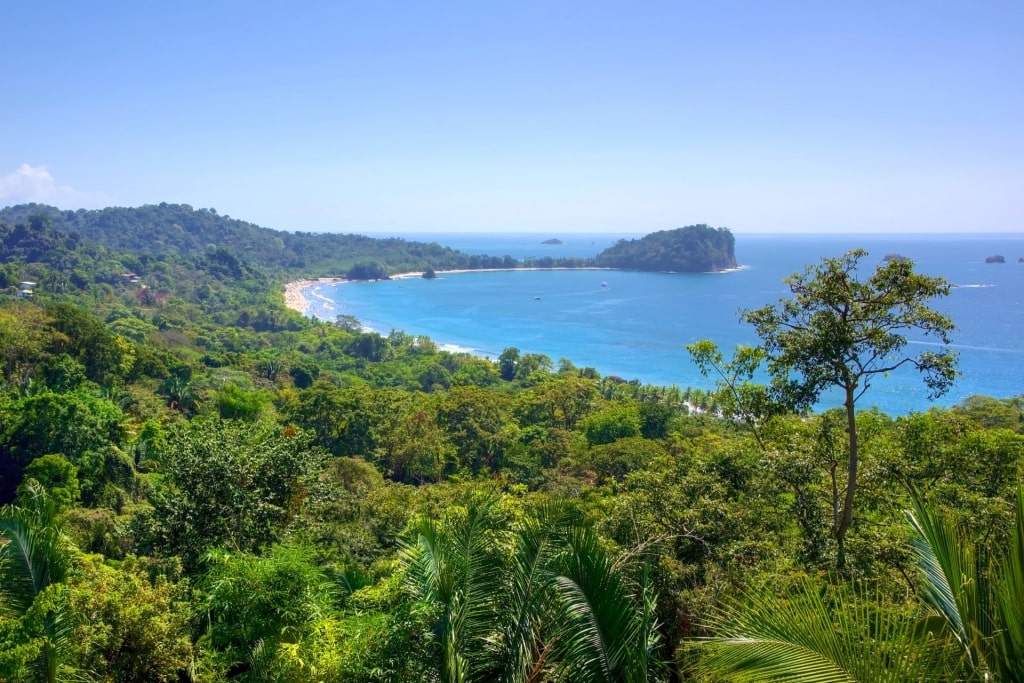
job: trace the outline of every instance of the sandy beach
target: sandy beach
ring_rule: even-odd
[[[309,300],[305,297],[305,292],[308,288],[323,284],[333,284],[347,281],[343,278],[331,277],[308,279],[303,279],[290,282],[285,285],[285,293],[284,297],[286,306],[303,314],[307,314],[310,304]]]

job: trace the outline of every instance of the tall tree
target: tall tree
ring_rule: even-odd
[[[948,350],[949,334],[955,327],[951,319],[926,305],[931,299],[949,294],[949,284],[942,278],[916,273],[909,259],[885,260],[867,279],[859,279],[858,267],[868,252],[855,249],[838,258],[828,258],[784,280],[794,297],[741,314],[742,320],[752,324],[761,340],[777,396],[798,409],[808,409],[831,387],[843,392],[848,438],[848,454],[845,491],[833,532],[839,546],[839,564],[844,562],[844,540],[852,522],[859,461],[856,406],[875,379],[909,365],[921,372],[931,399],[946,393],[957,375],[955,354]],[[937,339],[939,347],[927,346],[918,354],[908,353],[908,333],[921,339]]]

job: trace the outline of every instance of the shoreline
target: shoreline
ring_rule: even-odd
[[[292,281],[285,284],[285,306],[304,315],[308,315],[311,304],[306,295],[307,290],[319,285],[348,283],[356,281],[341,277],[323,277],[319,278],[309,278]],[[560,267],[547,268],[532,267],[528,268],[458,269],[434,271],[436,275],[488,272],[578,270],[615,270],[611,268],[591,267],[576,268]],[[414,271],[391,275],[386,279],[393,280],[416,278],[421,278],[424,271]]]
[[[308,311],[310,307],[310,303],[306,295],[306,290],[318,285],[327,284],[334,284],[346,282],[346,278],[334,277],[325,277],[321,278],[302,279],[289,282],[285,284],[284,301],[286,307],[296,311],[304,315],[308,315]]]
[[[305,278],[301,280],[295,280],[285,285],[285,306],[305,315],[309,315],[310,301],[306,295],[306,291],[320,285],[340,285],[345,283],[364,282],[381,282],[349,280],[345,278]],[[454,275],[470,272],[512,272],[518,270],[526,271],[545,270],[618,270],[614,268],[591,265],[578,268],[559,266],[551,268],[532,267],[526,268],[455,268],[451,270],[434,270],[436,275]],[[424,270],[412,270],[408,272],[399,272],[387,276],[387,280],[408,280],[412,278],[422,278]],[[738,265],[734,268],[726,268],[722,270],[711,270],[706,274],[716,274],[748,269],[749,265]]]

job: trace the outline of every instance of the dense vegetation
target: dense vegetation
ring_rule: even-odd
[[[226,250],[241,261],[276,272],[285,271],[298,275],[343,275],[355,268],[354,279],[376,279],[373,275],[426,270],[427,266],[438,270],[531,267],[578,267],[586,264],[583,259],[545,257],[521,262],[509,256],[469,255],[435,243],[421,243],[398,238],[374,238],[353,234],[294,232],[273,230],[218,214],[215,209],[195,209],[188,205],[162,203],[133,208],[113,207],[97,210],[63,211],[54,207],[35,204],[18,205],[0,210],[0,221],[13,226],[44,222],[75,240],[92,240],[114,251],[136,255],[124,266],[131,271],[137,271],[137,259],[148,257],[198,258],[220,249]]]
[[[429,339],[396,332],[386,337],[301,316],[283,307],[281,265],[259,263],[220,238],[193,250],[155,248],[172,236],[150,232],[146,251],[72,234],[42,215],[0,225],[0,568],[0,681],[491,681],[801,680],[834,675],[832,660],[847,656],[846,680],[1015,680],[1013,605],[1024,604],[1013,566],[1023,547],[1018,495],[1024,446],[1024,398],[974,397],[959,406],[895,418],[870,409],[854,412],[859,460],[857,504],[839,554],[834,503],[849,459],[849,424],[843,407],[814,414],[787,407],[743,373],[771,354],[746,352],[727,362],[706,346],[704,358],[723,381],[715,391],[644,386],[510,347],[495,361],[441,351]],[[407,263],[370,243],[346,258],[398,268]],[[770,645],[768,652],[729,650],[737,642]],[[17,283],[38,282],[32,298],[18,297]],[[776,677],[750,671],[758,662],[776,666]],[[707,646],[695,638],[739,635]],[[1012,553],[973,553],[975,544]],[[778,667],[803,664],[802,675]]]
[[[601,252],[595,259],[596,265],[603,267],[649,271],[676,272],[713,272],[737,267],[734,249],[735,238],[727,228],[714,228],[701,224],[672,230],[659,231],[634,240],[622,240]]]

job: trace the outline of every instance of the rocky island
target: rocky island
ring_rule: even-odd
[[[890,253],[885,256],[882,261],[887,263],[891,261],[908,261],[912,260],[903,255],[896,253]]]
[[[646,271],[669,272],[714,272],[735,268],[737,264],[734,251],[735,238],[727,228],[714,228],[702,224],[656,232],[635,240],[622,240],[601,252],[595,259],[596,265],[602,267]]]
[[[551,238],[553,239],[548,239],[541,242],[541,244],[546,245],[561,245],[564,243],[560,239],[556,238]]]

